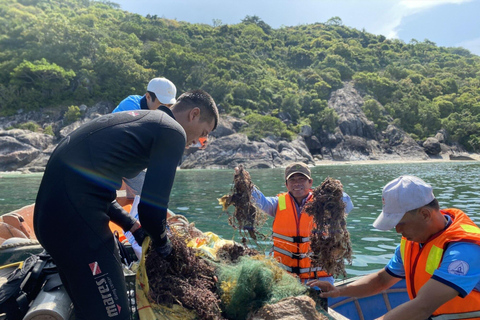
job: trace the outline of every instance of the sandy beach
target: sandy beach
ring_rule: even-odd
[[[469,157],[473,160],[451,160],[448,155],[439,156],[435,158],[423,159],[392,159],[370,160],[363,160],[347,161],[325,160],[316,159],[315,166],[330,165],[353,165],[384,164],[412,163],[425,163],[448,162],[463,162],[480,161],[480,154],[466,153],[460,155]]]

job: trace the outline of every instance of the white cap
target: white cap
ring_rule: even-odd
[[[432,187],[421,179],[414,176],[402,176],[390,182],[383,188],[382,195],[383,210],[373,224],[374,227],[380,230],[388,230],[394,228],[402,218],[406,212],[419,208],[428,204],[435,199]]]
[[[147,87],[147,91],[153,92],[162,104],[174,104],[176,101],[176,88],[174,84],[169,80],[165,78],[161,77],[162,78],[153,78],[149,83]]]

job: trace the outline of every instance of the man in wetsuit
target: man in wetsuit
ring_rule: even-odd
[[[176,169],[183,154],[185,146],[196,142],[214,129],[218,122],[218,110],[211,96],[201,89],[184,93],[172,108],[163,112],[141,110],[104,115],[84,125],[63,139],[52,154],[46,168],[37,196],[34,217],[34,230],[39,241],[55,260],[63,282],[74,304],[77,319],[129,319],[130,315],[123,272],[117,247],[108,225],[109,219],[108,210],[124,177],[133,177],[144,168],[148,168],[138,208],[141,227],[151,236],[155,250],[163,257],[168,257],[172,250],[166,231],[166,219],[167,207]]]

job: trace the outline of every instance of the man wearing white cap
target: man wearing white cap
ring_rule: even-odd
[[[171,81],[163,77],[158,77],[150,80],[147,87],[147,91],[144,96],[136,95],[131,95],[124,99],[120,103],[112,112],[113,113],[124,111],[141,110],[157,110],[164,111],[169,109],[172,105],[176,103],[176,87]],[[127,198],[131,199],[140,194],[145,176],[145,170],[136,177],[131,179],[125,179],[126,184]],[[115,204],[116,207],[120,210],[119,206]]]
[[[146,94],[144,96],[136,95],[131,95],[121,101],[119,105],[114,109],[112,113],[124,111],[139,110],[141,109],[146,110],[153,110],[157,109],[161,106],[171,107],[176,101],[176,86],[169,80],[163,77],[159,77],[151,80],[148,85]]]
[[[480,228],[461,210],[452,208],[440,210],[438,201],[435,197],[431,186],[419,178],[405,175],[390,182],[383,188],[382,196],[383,210],[373,224],[375,228],[382,230],[396,229],[396,232],[402,234],[401,244],[397,247],[393,257],[384,269],[345,286],[335,287],[325,282],[313,281],[307,284],[319,286],[323,290],[322,297],[336,297],[340,296],[363,297],[373,295],[391,287],[401,279],[405,277],[410,301],[391,310],[379,319],[480,319]]]

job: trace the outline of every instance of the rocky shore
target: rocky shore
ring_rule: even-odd
[[[339,117],[336,130],[315,135],[310,127],[306,125],[292,142],[272,136],[267,137],[259,141],[251,141],[241,130],[247,123],[243,120],[222,114],[217,129],[210,135],[207,147],[202,150],[195,148],[187,149],[180,167],[184,169],[199,168],[233,168],[241,163],[247,168],[265,168],[282,167],[293,161],[301,161],[311,165],[316,165],[349,162],[361,163],[370,162],[396,162],[458,160],[480,160],[479,155],[467,153],[461,146],[450,143],[444,131],[439,131],[434,137],[430,137],[423,141],[416,141],[401,129],[391,124],[383,131],[378,131],[373,123],[367,119],[362,110],[363,99],[351,83],[345,83],[344,87],[334,92],[328,102],[328,106],[336,111]],[[109,103],[99,103],[90,107],[80,105],[81,119],[65,126],[64,110],[44,110],[40,112],[18,112],[16,116],[0,118],[0,171],[43,172],[50,155],[60,140],[85,122],[111,112],[116,105]],[[38,132],[11,128],[27,122],[35,122],[43,128],[52,127],[54,136]]]

